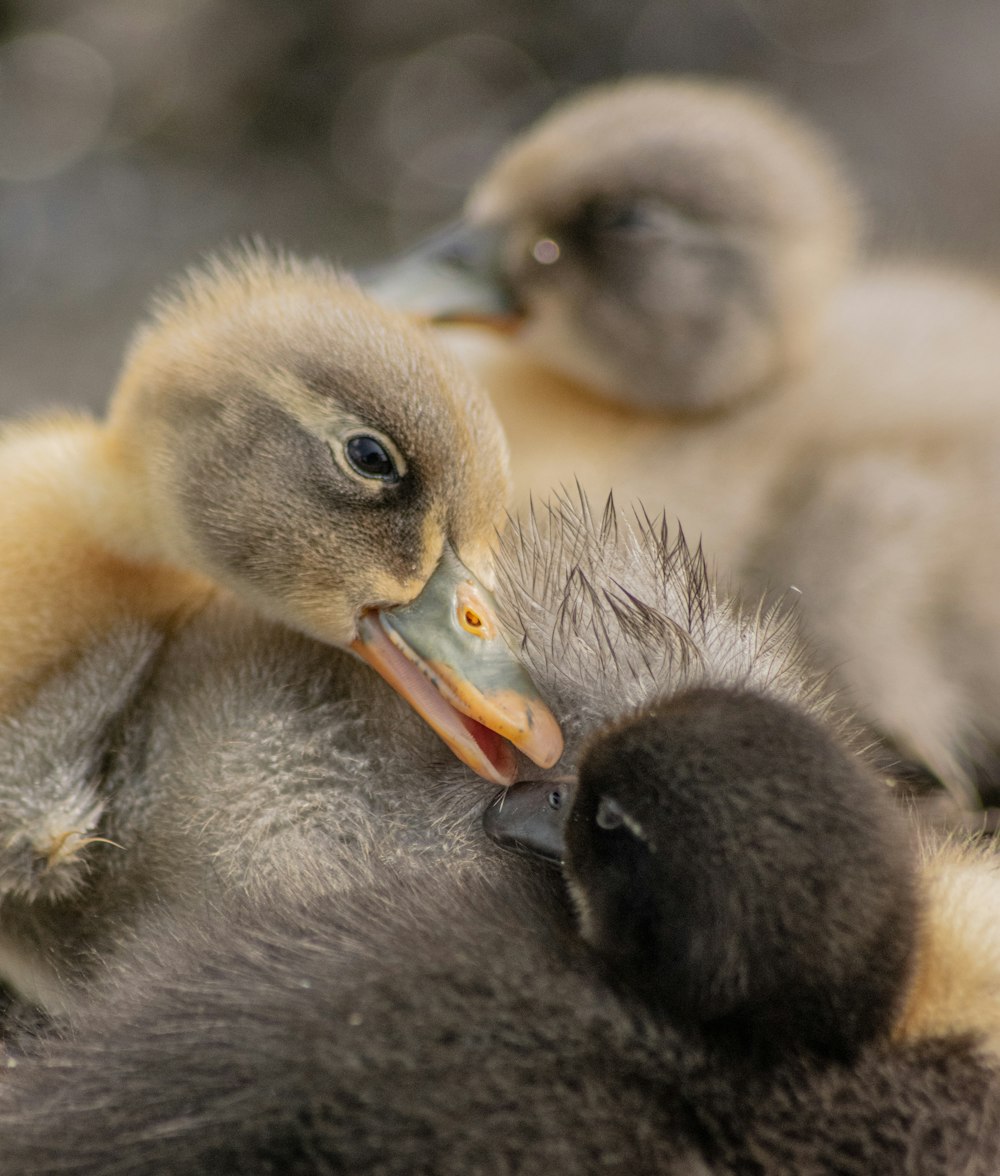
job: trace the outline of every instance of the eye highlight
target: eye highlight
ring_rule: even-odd
[[[388,446],[382,439],[367,433],[359,433],[351,436],[344,441],[343,451],[345,459],[352,470],[363,478],[388,483],[395,483],[400,480],[401,474],[394,457]]]
[[[544,266],[551,265],[558,261],[561,255],[561,248],[557,241],[550,237],[543,237],[535,241],[531,249],[531,255],[536,262]]]

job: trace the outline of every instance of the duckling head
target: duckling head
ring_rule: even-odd
[[[486,828],[495,839],[561,862],[582,934],[616,982],[645,1005],[760,1053],[801,1048],[843,1059],[892,1026],[909,977],[916,933],[915,876],[906,834],[882,786],[834,741],[820,724],[789,703],[737,689],[706,686],[683,692],[594,739],[581,762],[578,780],[517,785],[487,812]]]
[[[464,760],[487,778],[509,783],[515,768],[508,738],[538,763],[552,764],[562,751],[559,727],[506,647],[493,613],[491,546],[507,500],[506,445],[488,400],[424,331],[376,305],[327,267],[253,252],[194,271],[159,306],[133,343],[108,416],[109,455],[136,501],[132,539],[140,554],[202,573],[280,621],[333,645],[353,648],[398,688]]]
[[[520,341],[546,365],[607,396],[636,406],[692,413],[713,410],[778,380],[808,356],[826,299],[852,256],[856,235],[854,198],[821,137],[767,98],[744,87],[704,80],[651,78],[598,87],[557,107],[508,146],[470,195],[463,222],[371,276],[378,297],[434,318],[514,324]]]

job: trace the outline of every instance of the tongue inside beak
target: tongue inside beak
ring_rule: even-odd
[[[459,759],[486,779],[505,786],[513,781],[517,766],[511,743],[540,766],[552,766],[562,753],[563,741],[557,722],[540,698],[530,678],[509,651],[498,628],[492,601],[487,591],[449,549],[419,596],[401,609],[369,611],[361,616],[352,649],[382,675],[447,743]]]

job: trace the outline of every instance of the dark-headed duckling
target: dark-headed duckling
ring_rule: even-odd
[[[672,696],[597,738],[580,763],[578,784],[522,783],[497,799],[484,818],[491,836],[561,861],[582,934],[623,988],[648,1005],[759,1046],[787,1051],[793,1043],[847,1058],[877,1034],[887,1034],[899,1012],[917,938],[916,856],[911,838],[884,785],[833,739],[827,728],[796,707],[750,691],[701,687]]]
[[[856,198],[823,136],[771,100],[738,84],[690,79],[644,79],[602,86],[564,102],[512,143],[473,190],[461,225],[372,282],[389,300],[444,319],[500,320],[514,332],[502,338],[451,329],[447,337],[487,385],[510,441],[516,504],[577,479],[597,498],[608,492],[667,510],[753,598],[765,589],[802,592],[801,620],[819,665],[831,669],[855,708],[896,756],[945,782],[965,805],[989,787],[1000,746],[1000,613],[997,606],[1000,420],[996,408],[996,372],[1000,366],[1000,294],[969,276],[911,263],[856,264]]]
[[[498,422],[483,394],[442,349],[400,317],[378,307],[325,265],[252,253],[193,272],[161,301],[132,344],[106,421],[63,417],[9,426],[0,437],[0,708],[9,714],[86,645],[125,621],[175,622],[220,586],[265,615],[322,641],[356,651],[392,682],[466,763],[497,783],[511,780],[514,758],[505,736],[546,767],[558,758],[562,743],[557,726],[499,636],[492,599],[491,547],[507,501],[506,450]],[[45,856],[56,860],[77,845],[72,828],[44,847],[40,831],[2,825],[0,840],[34,839]]]
[[[667,1176],[810,1173],[820,1176],[992,1176],[1000,1159],[1000,1071],[966,1039],[892,1045],[886,1037],[906,982],[915,938],[913,875],[904,833],[879,786],[800,710],[752,692],[696,688],[594,739],[581,764],[579,792],[564,830],[566,879],[580,927],[575,931],[562,898],[532,862],[515,871],[482,857],[447,870],[413,863],[302,909],[283,894],[147,929],[137,957],[117,969],[101,993],[73,1007],[71,1033],[16,1058],[0,1086],[1,1163],[20,1176],[211,1173],[377,1173],[384,1176],[630,1171]],[[767,1033],[767,1063],[744,1045],[763,1041]],[[505,800],[524,804],[517,787]]]

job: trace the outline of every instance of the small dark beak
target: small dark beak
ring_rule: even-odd
[[[360,282],[375,299],[390,307],[438,322],[462,322],[483,323],[498,329],[512,329],[520,323],[521,313],[503,270],[504,231],[500,227],[476,226],[460,221],[436,233],[397,258],[360,273]]]
[[[577,791],[577,783],[574,777],[559,777],[541,781],[521,781],[500,793],[487,808],[483,817],[484,830],[491,839],[502,846],[558,863],[562,862],[565,856],[566,830]]]

